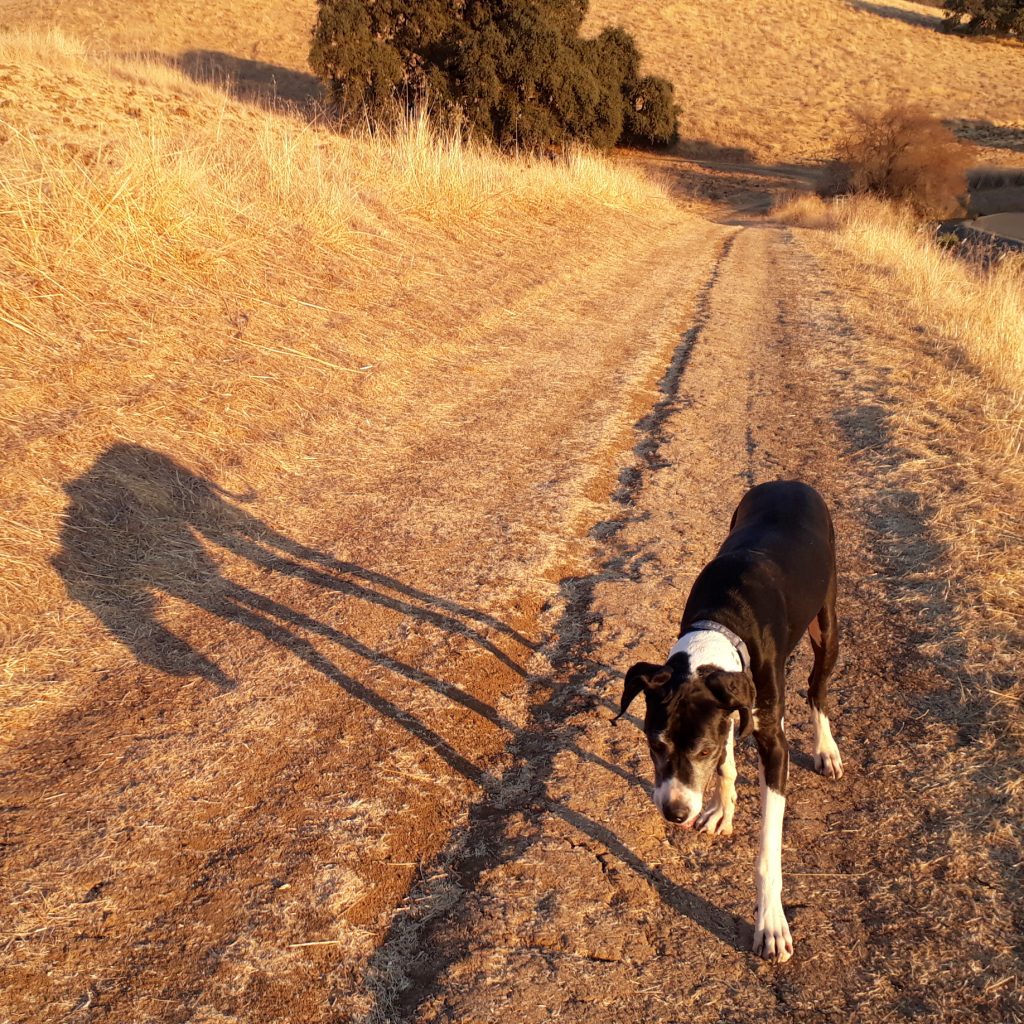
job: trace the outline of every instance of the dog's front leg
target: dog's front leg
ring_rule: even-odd
[[[736,792],[735,781],[737,776],[734,753],[734,740],[735,722],[730,720],[725,749],[721,760],[717,768],[718,782],[716,795],[696,820],[695,830],[712,834],[731,835],[733,828],[733,818],[736,802]]]
[[[782,838],[788,771],[788,749],[780,721],[771,725],[763,735],[759,730],[755,735],[760,757],[759,771],[762,817],[760,847],[756,867],[757,902],[753,951],[766,959],[783,962],[791,957],[793,950],[792,938],[782,905],[782,873],[781,866]]]

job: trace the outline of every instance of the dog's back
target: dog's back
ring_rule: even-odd
[[[775,481],[755,486],[743,497],[734,514],[730,530],[716,557],[704,567],[694,584],[683,617],[683,623],[729,615],[733,622],[783,625],[792,647],[822,606],[835,579],[835,534],[827,504],[814,488],[799,481]],[[779,594],[787,594],[787,607],[779,606]]]

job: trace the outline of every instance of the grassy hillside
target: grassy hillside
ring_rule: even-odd
[[[1024,75],[1024,45],[951,37],[940,32],[941,12],[935,7],[899,0],[876,4],[867,0],[742,0],[724,5],[681,0],[669,3],[591,0],[588,30],[619,23],[634,33],[645,55],[648,70],[674,80],[682,108],[681,130],[685,150],[709,155],[747,153],[765,162],[817,159],[828,153],[852,104],[880,104],[899,97],[921,102],[982,148],[978,160],[994,164],[1024,165],[1024,119],[1018,87]],[[115,52],[149,51],[178,62],[193,76],[230,75],[245,92],[254,89],[297,100],[318,93],[307,65],[308,38],[316,13],[312,0],[202,4],[185,2],[98,0],[69,6],[54,0],[14,0],[0,15],[0,25],[17,27],[58,25],[94,47]]]
[[[983,381],[989,381],[1004,390],[1007,403],[1001,411],[993,407],[994,426],[999,432],[1001,453],[1012,464],[1024,446],[1024,427],[1018,414],[1024,373],[1024,262],[1014,253],[987,266],[943,249],[912,215],[865,195],[836,204],[805,193],[783,202],[772,212],[775,221],[804,228],[825,229],[828,242],[833,248],[829,262],[840,252],[850,258],[880,294],[899,297],[900,311],[921,331],[928,329],[948,343],[955,363],[965,359]]]
[[[110,443],[132,436],[201,464],[229,469],[257,445],[262,459],[245,459],[248,482],[221,480],[241,491],[299,471],[311,458],[370,474],[409,441],[385,427],[431,394],[436,419],[452,416],[477,378],[503,373],[518,301],[604,258],[607,237],[678,227],[681,216],[656,187],[599,159],[580,156],[564,164],[506,160],[438,138],[419,122],[390,138],[352,139],[234,102],[159,64],[97,61],[65,38],[7,36],[0,41],[4,93],[0,236],[6,273],[0,283],[0,322],[4,334],[2,420],[8,457],[4,495],[20,526],[8,540],[26,575],[3,580],[27,605],[22,623],[10,622],[5,651],[16,673],[53,660],[38,644],[39,617],[56,602],[60,581],[40,585],[37,537],[54,537],[65,500],[58,482],[78,473]]]
[[[251,89],[272,93],[288,99],[303,99],[319,89],[307,66],[310,33],[316,14],[315,0],[275,0],[271,3],[250,1],[208,4],[179,0],[169,3],[151,0],[126,3],[121,0],[105,0],[69,5],[56,0],[13,0],[0,10],[0,28],[25,29],[60,28],[93,49],[118,54],[150,53],[181,64],[187,72],[199,78],[229,74],[246,92]]]
[[[594,28],[607,23],[621,24],[636,35],[650,71],[674,80],[682,108],[681,131],[685,146],[713,155],[718,149],[745,151],[764,161],[796,161],[827,156],[853,103],[882,104],[897,97],[922,102],[937,116],[954,121],[962,135],[985,147],[980,155],[987,163],[1024,163],[1024,114],[1020,99],[1020,83],[1024,77],[1024,46],[948,36],[937,30],[942,18],[935,8],[900,0],[875,3],[864,0],[741,0],[723,3],[592,0],[589,23]]]

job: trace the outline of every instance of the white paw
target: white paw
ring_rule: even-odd
[[[793,954],[793,943],[790,931],[781,903],[777,902],[765,910],[758,906],[753,946],[753,952],[768,960],[784,964]]]
[[[829,746],[824,746],[814,754],[815,771],[827,778],[838,779],[843,776],[843,766],[838,748],[834,742]]]
[[[719,791],[708,806],[704,808],[694,823],[694,831],[702,831],[710,834],[731,835],[733,828],[733,815],[735,807],[735,790],[733,787],[730,792],[723,794]]]

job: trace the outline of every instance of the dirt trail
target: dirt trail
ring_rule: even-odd
[[[377,479],[328,465],[293,495],[303,509],[336,503],[314,536],[261,520],[163,454],[118,444],[67,489],[73,506],[55,565],[73,589],[81,567],[131,534],[149,558],[111,568],[151,574],[134,582],[158,593],[181,641],[139,639],[124,622],[135,607],[114,585],[65,613],[83,648],[78,702],[11,737],[3,771],[0,1021],[489,1021],[993,1020],[1017,1020],[1020,983],[1017,862],[977,841],[993,827],[985,794],[1006,782],[980,762],[961,696],[973,683],[958,655],[935,647],[936,624],[958,615],[953,596],[923,578],[943,562],[942,546],[921,526],[929,498],[907,481],[893,423],[919,414],[892,390],[896,374],[942,372],[938,359],[858,325],[810,248],[788,231],[760,223],[625,241],[627,255],[543,279],[493,323],[486,356],[508,372],[465,388],[458,408],[438,408],[424,395],[422,439]],[[650,802],[650,766],[636,718],[611,726],[624,668],[667,652],[692,576],[715,551],[735,503],[751,483],[796,475],[820,487],[834,508],[840,544],[842,650],[832,687],[845,778],[830,783],[809,771],[810,722],[801,695],[810,651],[794,657],[787,721],[794,757],[782,870],[797,954],[781,969],[749,954],[758,807],[752,746],[738,750],[739,804],[733,838],[694,836],[663,824]],[[542,351],[515,343],[539,334],[569,302],[575,311]],[[121,534],[96,513],[119,487]]]
[[[479,800],[377,952],[370,975],[377,1020],[542,1022],[814,1020],[1010,1020],[1016,1017],[1012,870],[953,838],[978,779],[949,773],[949,761],[965,743],[961,667],[926,644],[929,623],[956,613],[941,594],[922,588],[917,602],[904,600],[916,572],[943,558],[920,524],[924,497],[891,476],[902,459],[891,438],[886,341],[850,322],[823,269],[789,231],[754,224],[731,236],[707,281],[652,411],[637,423],[633,460],[622,468],[611,515],[592,525],[593,571],[564,580],[558,618],[549,623],[557,688],[540,688],[500,788]],[[739,799],[734,837],[693,836],[663,823],[650,802],[650,764],[637,718],[611,726],[623,670],[634,660],[660,660],[670,646],[692,576],[716,550],[736,501],[751,483],[796,475],[820,487],[834,508],[840,547],[842,650],[832,684],[835,727],[847,774],[835,783],[811,772],[811,729],[804,696],[810,649],[799,649],[790,666],[787,723],[793,758],[783,857],[784,901],[797,945],[793,962],[779,969],[749,955],[758,807],[755,756],[749,743],[738,753]],[[979,837],[986,823],[977,816],[966,827]]]
[[[467,329],[477,343],[453,351],[449,369],[460,387],[438,395],[436,380],[412,381],[362,425],[379,458],[368,466],[329,451],[242,501],[217,489],[224,481],[148,443],[142,430],[95,454],[76,477],[53,482],[67,511],[58,534],[39,546],[39,573],[58,577],[62,640],[76,651],[47,681],[36,681],[0,756],[0,1021],[38,1022],[70,1019],[304,1021],[352,1017],[365,1009],[365,963],[412,885],[482,794],[495,788],[526,710],[527,682],[540,637],[537,616],[564,570],[588,553],[581,539],[636,418],[679,337],[680,322],[729,231],[679,219],[641,238],[624,238],[569,263],[539,264],[531,283],[493,301]],[[341,412],[324,403],[325,437]]]

